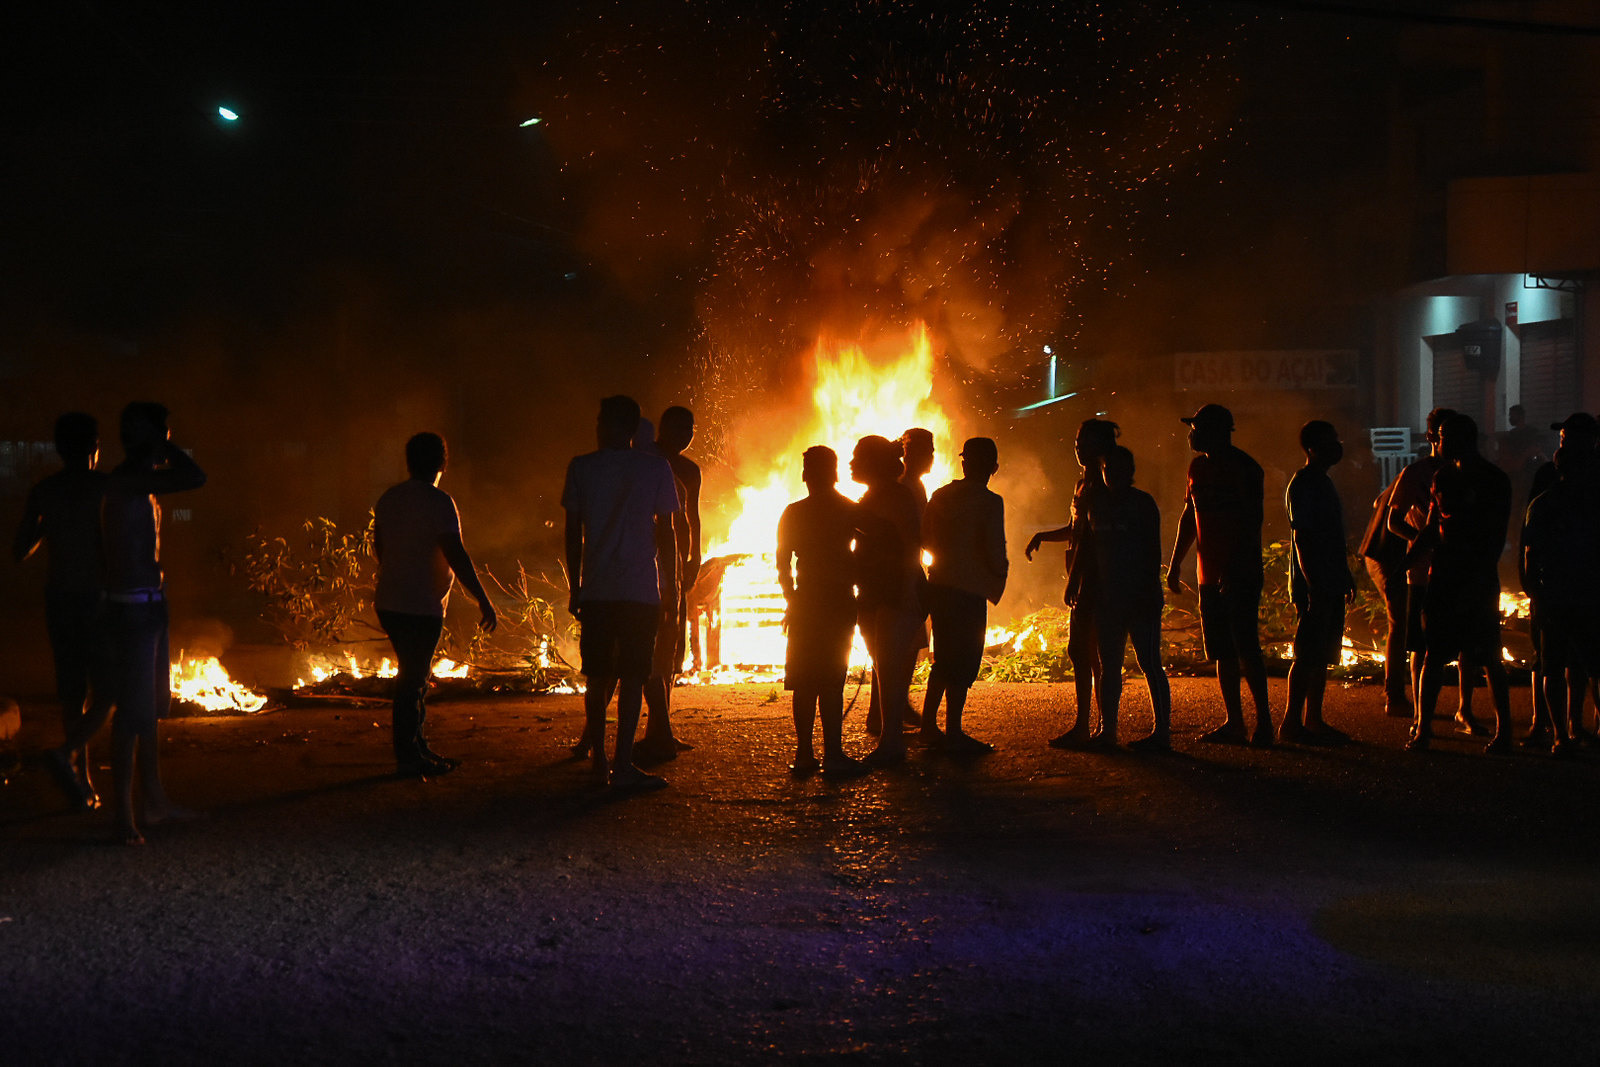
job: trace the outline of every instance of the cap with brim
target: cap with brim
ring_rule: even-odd
[[[1217,404],[1207,404],[1201,407],[1192,417],[1183,417],[1181,421],[1193,427],[1216,427],[1232,430],[1234,426],[1232,414],[1227,408]]]
[[[1584,412],[1579,412],[1568,416],[1565,420],[1551,424],[1551,429],[1556,431],[1585,434],[1593,436],[1600,436],[1600,422],[1593,416]]]

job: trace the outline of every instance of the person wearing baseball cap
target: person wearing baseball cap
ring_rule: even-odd
[[[960,452],[963,476],[934,491],[922,519],[923,546],[932,556],[927,589],[933,636],[933,661],[929,681],[930,690],[937,682],[946,694],[946,728],[939,739],[935,705],[929,708],[921,729],[945,751],[956,754],[977,754],[993,751],[992,746],[968,735],[963,729],[963,712],[968,692],[980,670],[987,626],[987,603],[999,603],[1008,577],[1003,499],[987,487],[998,466],[997,446],[989,437],[968,438]]]
[[[1187,495],[1167,573],[1167,585],[1174,594],[1182,591],[1181,568],[1191,546],[1196,547],[1202,639],[1205,657],[1216,662],[1218,683],[1226,713],[1224,724],[1202,736],[1202,741],[1270,746],[1274,738],[1264,660],[1259,642],[1258,619],[1263,582],[1262,541],[1264,474],[1258,462],[1232,444],[1233,418],[1228,408],[1210,402],[1182,421],[1190,426],[1189,445],[1197,454],[1189,467]],[[1247,731],[1242,709],[1241,678],[1250,690],[1256,715],[1254,731]]]

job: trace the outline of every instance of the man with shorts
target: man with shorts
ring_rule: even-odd
[[[92,810],[101,805],[91,780],[87,744],[105,723],[112,709],[114,684],[105,630],[104,571],[101,531],[101,509],[107,475],[95,469],[99,452],[98,422],[85,412],[69,412],[56,419],[55,448],[63,463],[62,469],[38,482],[30,491],[14,542],[14,557],[19,564],[43,544],[47,552],[46,609],[47,630],[53,656],[64,743],[47,754],[49,769],[75,809]]]
[[[1539,630],[1540,654],[1546,698],[1544,715],[1535,723],[1534,738],[1543,735],[1556,755],[1569,751],[1569,724],[1572,738],[1580,730],[1586,680],[1594,675],[1600,643],[1600,628],[1596,624],[1596,604],[1600,602],[1600,553],[1596,553],[1596,539],[1600,526],[1600,497],[1595,492],[1593,451],[1585,445],[1558,447],[1553,458],[1558,480],[1529,504],[1522,533],[1524,584],[1541,624]]]
[[[581,669],[586,678],[584,746],[592,751],[592,767],[599,777],[608,774],[615,789],[663,788],[665,780],[636,768],[632,758],[644,683],[651,673],[660,612],[660,583],[657,562],[657,520],[672,517],[681,507],[671,466],[660,454],[630,447],[641,417],[638,403],[619,394],[602,399],[596,426],[597,450],[574,458],[569,464],[561,500],[566,514],[565,535],[570,611],[580,622]],[[617,732],[614,767],[607,765],[604,746],[606,712],[613,689],[617,689]]]
[[[196,489],[205,484],[206,475],[186,452],[171,441],[167,407],[153,401],[127,404],[121,415],[120,434],[127,458],[110,473],[100,513],[106,566],[107,630],[115,659],[115,713],[112,725],[112,756],[114,840],[131,846],[145,843],[139,822],[147,826],[190,818],[195,814],[173,803],[164,789],[159,770],[159,721],[170,709],[169,613],[160,558],[160,495]],[[143,818],[135,819],[134,784],[137,775]]]
[[[858,506],[837,490],[838,468],[837,453],[822,445],[804,450],[802,476],[809,495],[787,506],[779,519],[777,535],[778,580],[786,601],[785,622],[787,641],[784,686],[793,693],[793,713],[797,744],[791,771],[800,778],[820,770],[826,777],[846,777],[861,773],[866,767],[846,755],[842,746],[843,691],[857,615],[854,586],[857,576],[853,543],[860,530]],[[814,750],[814,728],[820,714],[824,756],[819,763]]]
[[[1432,551],[1429,545],[1417,544],[1429,510],[1434,476],[1445,464],[1440,451],[1439,427],[1457,413],[1452,409],[1441,407],[1431,410],[1426,418],[1425,432],[1428,451],[1401,471],[1388,498],[1386,522],[1391,533],[1407,542],[1408,553],[1403,564],[1405,576],[1403,644],[1407,659],[1413,701],[1420,698],[1425,642],[1423,615]],[[1471,731],[1472,724],[1468,713],[1458,707],[1457,717],[1463,729]],[[1414,701],[1405,717],[1415,718]]]
[[[1511,479],[1477,452],[1477,424],[1468,416],[1457,414],[1443,421],[1439,430],[1441,456],[1446,463],[1434,476],[1431,507],[1417,548],[1432,547],[1433,553],[1423,611],[1423,627],[1426,645],[1421,687],[1408,751],[1427,750],[1432,737],[1431,720],[1448,662],[1457,660],[1462,704],[1467,705],[1479,669],[1486,671],[1496,714],[1496,733],[1484,751],[1496,754],[1512,750],[1508,677],[1501,654],[1498,559],[1504,549],[1511,508]]]
[[[1217,663],[1217,677],[1226,715],[1225,724],[1201,736],[1205,742],[1270,746],[1273,740],[1265,666],[1259,642],[1259,607],[1263,583],[1262,540],[1264,473],[1257,461],[1231,443],[1234,422],[1230,410],[1218,404],[1204,404],[1194,416],[1180,420],[1190,426],[1189,445],[1198,454],[1190,464],[1185,505],[1167,572],[1167,586],[1174,594],[1181,592],[1181,567],[1192,544],[1196,549],[1204,655]],[[1254,731],[1247,731],[1242,710],[1241,677],[1251,692],[1256,718]]]
[[[1529,748],[1550,747],[1555,740],[1550,728],[1551,710],[1545,700],[1550,687],[1545,683],[1542,649],[1543,622],[1539,606],[1533,599],[1528,576],[1520,572],[1521,584],[1530,597],[1530,636],[1535,650],[1532,668],[1533,716],[1529,735],[1520,743]],[[1600,476],[1600,463],[1596,463],[1596,448],[1600,441],[1600,425],[1593,416],[1583,412],[1575,412],[1561,422],[1550,425],[1559,434],[1559,447],[1569,451],[1568,461],[1577,477],[1595,483]],[[1553,460],[1542,465],[1533,473],[1524,512],[1542,494],[1557,484],[1560,477]],[[1580,691],[1575,703],[1569,706],[1572,741],[1593,740],[1595,736],[1583,724],[1583,697]],[[1519,567],[1525,565],[1527,554],[1519,551]],[[1592,675],[1588,682],[1592,687],[1596,680]]]
[[[658,525],[658,566],[660,570],[661,613],[652,672],[643,691],[647,714],[644,736],[635,747],[635,762],[645,765],[673,760],[680,751],[693,747],[676,739],[670,716],[674,680],[681,671],[687,642],[687,596],[697,577],[701,561],[699,498],[703,476],[698,465],[682,453],[694,439],[693,413],[686,407],[672,406],[665,409],[652,447],[670,463],[683,510]],[[641,419],[641,428],[648,427],[648,421]]]
[[[929,683],[930,691],[937,684],[945,694],[946,724],[941,744],[944,751],[955,753],[987,753],[994,747],[965,733],[962,720],[966,697],[981,668],[987,622],[987,603],[998,603],[1008,578],[1003,499],[987,487],[998,467],[997,448],[992,438],[977,437],[966,440],[961,453],[963,477],[935,491],[923,515],[923,545],[932,555],[927,592],[933,631],[933,661]],[[937,724],[924,719],[923,730],[937,732]]]
[[[1300,442],[1307,463],[1291,478],[1285,496],[1291,532],[1289,588],[1298,619],[1293,646],[1293,662],[1289,672],[1287,706],[1279,738],[1283,742],[1335,742],[1349,739],[1341,732],[1324,724],[1322,714],[1327,668],[1341,658],[1346,606],[1354,601],[1355,585],[1348,568],[1342,507],[1336,488],[1326,472],[1343,458],[1343,447],[1334,426],[1324,420],[1312,420],[1301,427]]]

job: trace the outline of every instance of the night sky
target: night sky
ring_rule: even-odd
[[[159,396],[229,476],[213,480],[206,504],[223,515],[217,541],[321,513],[359,522],[410,433],[426,425],[452,437],[452,485],[488,554],[543,559],[564,458],[588,443],[595,397],[631,391],[650,409],[687,401],[702,415],[698,453],[714,466],[748,398],[797,399],[805,353],[824,332],[864,338],[928,321],[958,404],[979,424],[1036,395],[1044,343],[1081,371],[1184,349],[1367,346],[1371,299],[1432,271],[1381,210],[1398,154],[1395,118],[1472,99],[1450,52],[1538,34],[1427,21],[1349,5],[1290,3],[761,3],[693,1],[554,5],[61,4],[14,7],[4,17],[5,197],[0,198],[0,412],[11,440],[41,440],[57,411],[80,406],[108,419],[131,396]],[[1452,170],[1528,164],[1479,157],[1465,140],[1418,152],[1424,207]],[[1418,2],[1407,10],[1451,13],[1462,5]]]

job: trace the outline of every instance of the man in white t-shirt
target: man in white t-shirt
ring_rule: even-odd
[[[413,436],[406,444],[406,463],[411,478],[385,491],[374,508],[374,550],[380,565],[375,601],[378,617],[392,644],[398,665],[393,706],[393,742],[398,774],[404,778],[442,775],[458,767],[459,761],[436,755],[429,747],[423,733],[426,690],[454,577],[459,580],[481,609],[480,627],[490,633],[497,627],[496,613],[462,540],[459,515],[453,498],[437,486],[446,464],[446,444],[439,435],[425,432]]]
[[[569,611],[579,620],[582,670],[586,678],[586,729],[577,751],[591,750],[595,772],[602,775],[610,770],[612,787],[622,789],[661,788],[666,781],[635,768],[632,756],[644,682],[650,676],[661,602],[657,554],[657,518],[669,519],[682,508],[671,467],[659,453],[631,448],[631,440],[641,418],[638,402],[621,395],[602,399],[597,424],[597,451],[575,457],[568,466],[563,494],[567,567],[570,586]],[[604,750],[605,713],[614,687],[618,692],[615,766],[608,767]]]

